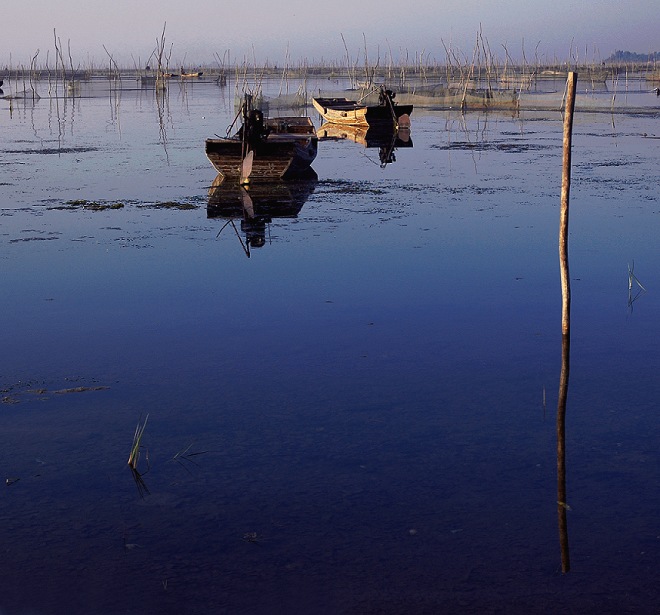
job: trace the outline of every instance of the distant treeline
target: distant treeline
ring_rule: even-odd
[[[640,63],[660,61],[660,52],[654,52],[645,54],[643,53],[638,53],[629,51],[617,50],[608,58],[604,61],[611,63]]]

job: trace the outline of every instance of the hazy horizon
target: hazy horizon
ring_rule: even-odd
[[[551,2],[506,0],[496,5],[472,0],[448,0],[441,6],[430,0],[421,0],[412,6],[385,0],[365,0],[358,5],[344,0],[335,0],[331,11],[322,5],[293,0],[278,9],[263,0],[224,8],[208,0],[198,0],[194,5],[164,0],[145,0],[137,6],[130,0],[116,0],[111,4],[94,0],[66,0],[59,2],[33,0],[28,11],[15,3],[4,7],[2,41],[0,45],[0,67],[27,66],[38,50],[37,65],[55,64],[54,31],[60,41],[67,64],[69,48],[74,67],[107,66],[109,52],[121,67],[144,66],[165,26],[166,49],[171,53],[171,67],[215,64],[215,56],[223,57],[228,50],[234,62],[284,64],[336,62],[347,59],[364,62],[365,48],[370,64],[421,59],[426,63],[446,63],[448,47],[460,60],[471,60],[478,33],[494,58],[532,62],[600,62],[619,49],[648,54],[660,48],[655,21],[648,18],[656,11],[655,1],[645,0],[623,3],[610,0],[589,0],[575,7],[567,0]],[[351,15],[345,20],[333,19],[328,15]]]

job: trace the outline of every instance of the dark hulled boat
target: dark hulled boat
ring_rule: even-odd
[[[238,180],[242,183],[257,181],[269,181],[294,178],[308,170],[317,153],[318,141],[314,127],[309,117],[287,117],[265,118],[260,110],[252,108],[252,97],[247,95],[241,109],[242,125],[234,136],[223,138],[211,138],[206,140],[205,147],[206,154],[212,164],[225,180]]]

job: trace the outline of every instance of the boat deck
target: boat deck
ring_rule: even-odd
[[[317,103],[320,107],[329,107],[333,109],[345,111],[366,108],[366,105],[357,102],[353,100],[349,100],[345,98],[314,98],[313,102]]]
[[[315,128],[310,118],[306,116],[302,117],[298,116],[285,116],[281,117],[264,119],[265,126],[270,132],[269,136],[274,134],[279,138],[288,136],[297,138],[301,135],[311,135],[315,134]]]

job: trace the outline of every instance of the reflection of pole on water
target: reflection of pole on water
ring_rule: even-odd
[[[562,363],[559,388],[557,416],[557,496],[559,536],[561,551],[562,572],[566,574],[570,569],[569,545],[567,521],[567,512],[568,508],[566,493],[565,435],[565,420],[568,389],[570,358],[570,334],[562,335]]]
[[[160,137],[159,140],[163,147],[168,165],[169,165],[169,156],[167,146],[166,112],[169,115],[169,90],[165,89],[156,89],[155,96],[157,108],[159,127],[159,133]]]
[[[570,285],[568,255],[568,233],[571,155],[573,113],[575,101],[575,87],[577,80],[577,73],[571,71],[568,76],[563,138],[563,160],[559,238],[559,254],[562,295],[562,363],[559,388],[557,416],[557,492],[558,520],[562,567],[562,572],[567,573],[570,569],[569,544],[568,538],[567,513],[565,447],[565,420],[568,389],[570,357]]]

